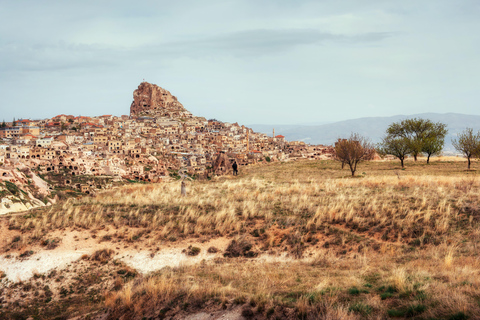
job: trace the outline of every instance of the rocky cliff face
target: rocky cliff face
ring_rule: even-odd
[[[135,117],[142,116],[153,116],[151,117],[161,116],[173,118],[189,118],[193,116],[189,111],[185,109],[181,103],[168,91],[154,84],[151,84],[143,81],[133,93],[134,100],[131,105],[130,110],[130,115]]]
[[[15,169],[13,166],[8,169],[4,168],[0,168],[0,215],[8,213],[26,211],[32,208],[49,205],[55,202],[55,201],[51,195],[51,189],[49,185],[27,167],[22,164],[17,164]]]

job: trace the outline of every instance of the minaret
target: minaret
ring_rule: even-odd
[[[247,127],[247,153],[249,153],[249,130]]]
[[[273,138],[275,138],[275,129],[273,127]]]

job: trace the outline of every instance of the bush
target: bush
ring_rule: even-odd
[[[209,253],[217,253],[219,250],[217,248],[212,246],[213,247],[209,247],[207,251]]]
[[[424,312],[427,309],[425,305],[421,304],[417,304],[419,305],[413,305],[408,307],[405,313],[406,316],[409,317],[415,316],[420,314]]]
[[[189,245],[188,250],[186,250],[187,255],[192,256],[196,256],[200,253],[201,249],[197,247],[190,246]]]
[[[53,239],[51,240],[47,239],[42,241],[42,245],[45,246],[49,250],[55,249],[59,244],[60,240],[58,239]]]
[[[34,251],[30,250],[27,250],[25,251],[18,256],[21,258],[28,257],[34,254]]]
[[[349,311],[350,311],[361,314],[361,315],[366,316],[370,314],[373,310],[371,306],[361,303],[356,303],[352,305],[351,305],[349,309]]]
[[[5,181],[5,184],[8,191],[14,195],[17,195],[19,192],[19,190],[17,186],[13,183],[9,181]]]
[[[470,318],[462,312],[458,312],[454,314],[449,317],[448,316],[448,320],[466,320]]]
[[[111,257],[114,252],[112,249],[100,249],[102,250],[97,250],[90,258],[91,260],[98,261],[104,263],[108,261]]]
[[[349,289],[348,292],[351,295],[358,295],[360,294],[360,290],[358,288],[354,287],[353,287]]]
[[[239,239],[238,241],[236,240],[232,240],[228,246],[224,253],[224,257],[238,257],[242,256],[247,257],[254,257],[258,254],[252,251],[251,252],[252,245],[251,243],[244,239]]]

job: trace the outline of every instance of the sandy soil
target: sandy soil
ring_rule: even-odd
[[[53,269],[57,268],[60,270],[66,267],[70,263],[80,258],[82,254],[79,252],[63,252],[61,253],[53,251],[45,251],[34,254],[26,259],[13,257],[7,258],[4,256],[0,256],[0,268],[6,275],[7,279],[14,282],[24,281],[32,277],[35,273],[40,274],[46,273]]]
[[[190,256],[181,252],[191,244],[189,243],[180,243],[172,247],[166,247],[162,248],[152,256],[152,252],[148,251],[124,251],[120,254],[117,254],[115,258],[119,259],[138,271],[145,274],[150,272],[159,270],[165,267],[177,267],[183,265],[189,265],[198,263],[204,260],[210,260],[221,255],[219,253],[215,254],[209,253],[207,251],[209,247],[217,247],[222,253],[226,248],[229,241],[224,238],[219,238],[203,243],[195,243],[194,245],[202,250],[200,252],[197,256]]]
[[[94,239],[88,231],[68,231],[57,231],[50,234],[50,239],[61,239],[60,245],[56,249],[49,250],[41,246],[33,247],[25,247],[15,252],[7,252],[0,255],[0,271],[3,271],[8,279],[13,282],[24,281],[32,277],[36,274],[43,274],[55,269],[59,272],[71,263],[79,259],[84,255],[90,255],[100,249],[111,249],[115,251],[113,258],[124,262],[131,267],[144,274],[159,270],[165,267],[174,267],[199,263],[203,260],[209,260],[219,256],[227,247],[229,240],[224,238],[219,238],[201,243],[196,243],[191,240],[158,246],[159,251],[146,250],[142,244],[137,245],[138,249],[130,248],[119,248],[117,243],[107,242],[102,242],[98,240],[103,233],[99,233]],[[197,256],[189,256],[183,251],[193,244],[201,250]],[[219,253],[213,254],[206,251],[212,246],[219,249]],[[30,251],[34,252],[31,256],[20,258],[21,252]],[[9,232],[7,238],[13,239],[15,232]]]
[[[0,205],[0,215],[3,215],[8,213],[25,211],[29,209],[29,207],[28,207],[22,203],[18,202],[13,203],[13,202],[6,200],[5,200],[9,207],[8,209],[3,203],[1,204]]]
[[[239,307],[232,310],[226,311],[221,311],[210,313],[202,312],[190,315],[183,317],[183,319],[188,320],[241,320],[245,319],[241,314],[241,308]]]

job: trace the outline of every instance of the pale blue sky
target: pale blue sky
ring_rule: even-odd
[[[338,1],[228,1],[17,1],[0,1],[0,117],[8,121],[14,117],[46,118],[61,113],[79,115],[128,114],[133,91],[143,79],[166,88],[188,109],[196,115],[239,123],[293,124],[342,120],[351,118],[429,112],[479,114],[480,89],[480,2],[440,0],[422,1],[352,0]]]

